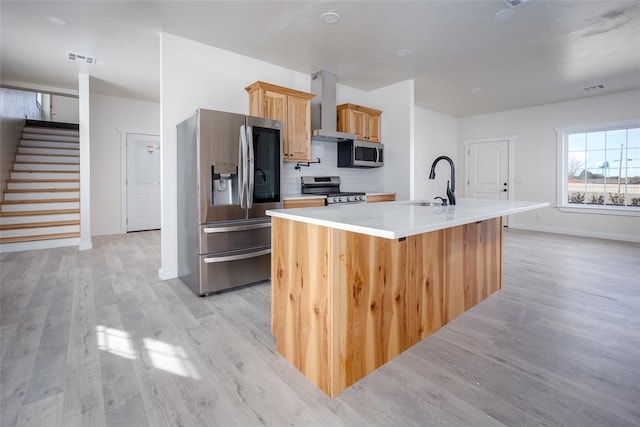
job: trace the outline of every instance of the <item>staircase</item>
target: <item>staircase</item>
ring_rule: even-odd
[[[78,125],[27,120],[17,151],[0,207],[0,242],[2,251],[22,250],[71,245],[78,243],[80,235],[79,162],[79,136]]]

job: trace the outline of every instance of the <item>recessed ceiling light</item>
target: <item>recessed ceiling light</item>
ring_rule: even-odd
[[[494,20],[506,20],[510,18],[515,15],[515,10],[513,9],[504,9],[495,13],[493,17]]]
[[[64,26],[68,25],[68,22],[65,20],[61,18],[54,16],[45,16],[46,19],[52,23],[62,26]]]
[[[324,23],[329,24],[333,24],[339,21],[340,17],[340,15],[336,12],[330,11],[332,12],[326,12],[321,15],[321,18]]]
[[[412,52],[410,50],[406,49],[400,49],[396,51],[395,54],[398,57],[403,57],[408,55]]]

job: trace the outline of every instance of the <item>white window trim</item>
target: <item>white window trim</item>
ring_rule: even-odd
[[[559,127],[555,129],[557,136],[557,166],[556,177],[557,193],[556,208],[562,212],[630,216],[640,216],[640,208],[632,207],[619,207],[607,205],[603,206],[588,206],[570,205],[567,201],[568,197],[567,176],[567,136],[569,133],[602,131],[617,128],[640,126],[640,118],[635,119],[612,122],[582,125]]]

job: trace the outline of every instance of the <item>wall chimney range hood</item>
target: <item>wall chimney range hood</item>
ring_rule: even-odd
[[[356,139],[355,134],[341,132],[337,132],[336,85],[336,76],[326,71],[319,71],[311,75],[311,91],[315,96],[311,101],[311,119],[312,135],[311,140],[318,142],[341,142],[352,141]]]

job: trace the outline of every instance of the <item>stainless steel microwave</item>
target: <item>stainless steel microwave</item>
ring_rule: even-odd
[[[384,146],[380,143],[374,143],[356,140],[351,141],[337,143],[338,157],[338,167],[363,168],[371,168],[383,166],[383,158]]]

